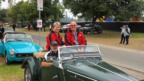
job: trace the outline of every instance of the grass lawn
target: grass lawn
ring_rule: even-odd
[[[120,32],[112,31],[107,31],[106,29],[106,32],[105,30],[103,34],[95,35],[91,35],[91,37],[104,38],[119,38],[120,36]],[[140,38],[144,37],[144,33],[133,33],[131,34],[132,38]]]
[[[117,47],[127,48],[139,50],[144,50],[144,43],[143,45],[144,41],[144,33],[132,33],[130,37],[129,45],[123,45],[119,44],[120,40],[120,33],[119,32],[109,31],[104,31],[104,33],[99,35],[86,35],[86,36],[88,40],[88,42],[101,44],[114,46]]]
[[[21,69],[21,65],[20,64],[16,64],[8,65],[4,64],[4,62],[0,62],[0,81],[23,81],[23,69]],[[1,57],[0,59],[2,59]]]

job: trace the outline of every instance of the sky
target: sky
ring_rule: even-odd
[[[6,2],[2,2],[1,7],[2,8],[7,9],[9,5],[8,2],[8,0],[4,1]],[[17,3],[22,0],[15,0],[15,3]],[[28,0],[24,0],[26,1]]]
[[[6,9],[7,7],[8,9],[8,1],[7,0],[4,2],[2,2],[1,7],[2,8]]]

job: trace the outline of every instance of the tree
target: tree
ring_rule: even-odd
[[[0,10],[0,21],[6,21],[7,19],[7,10],[3,9],[4,10]]]
[[[9,18],[10,16],[13,20],[14,21],[26,21],[31,22],[37,19],[38,19],[37,3],[36,0],[32,0],[32,1],[31,3],[25,2],[22,1],[17,4],[16,5],[11,7],[9,10],[8,15],[9,13]],[[44,0],[44,8],[42,12],[41,13],[43,21],[45,21],[49,18],[53,19],[54,20],[58,20],[62,17],[62,13],[63,13],[61,9],[63,9],[59,3],[58,0]]]
[[[25,21],[29,21],[31,19],[28,19],[32,16],[31,15],[34,11],[35,10],[31,9],[31,5],[30,5],[26,2],[19,2],[18,4],[10,8],[8,12],[9,17],[11,17],[13,21],[23,21],[21,22]]]
[[[64,0],[64,4],[66,8],[71,9],[71,10],[74,14],[75,15],[80,14],[78,13],[82,13],[82,16],[86,18],[93,18],[94,21],[95,19],[96,18],[104,16],[111,16],[113,15],[117,18],[115,19],[124,20],[129,20],[130,17],[137,16],[141,17],[142,13],[142,10],[144,10],[144,1],[142,0]]]
[[[57,21],[58,19],[59,21],[62,16],[64,7],[63,9],[62,5],[60,5],[59,0],[44,0],[44,10],[43,8],[42,16],[43,20],[45,20],[49,18],[52,18],[50,19]]]

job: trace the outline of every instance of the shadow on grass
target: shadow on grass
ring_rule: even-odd
[[[24,61],[18,62],[15,61],[10,63],[11,64],[6,64],[4,58],[5,57],[0,56],[0,64],[3,65],[9,65],[9,66],[13,65],[11,66],[16,65],[21,65],[23,62]]]

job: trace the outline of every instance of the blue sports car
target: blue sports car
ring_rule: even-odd
[[[19,32],[7,32],[4,34],[4,38],[1,40],[0,41],[0,55],[5,57],[5,61],[7,65],[8,64],[14,61],[19,61],[17,62],[22,61],[23,61],[25,57],[29,57],[33,56],[33,54],[38,52],[42,50],[43,50],[41,46],[33,42],[32,37],[29,35],[25,33]]]

